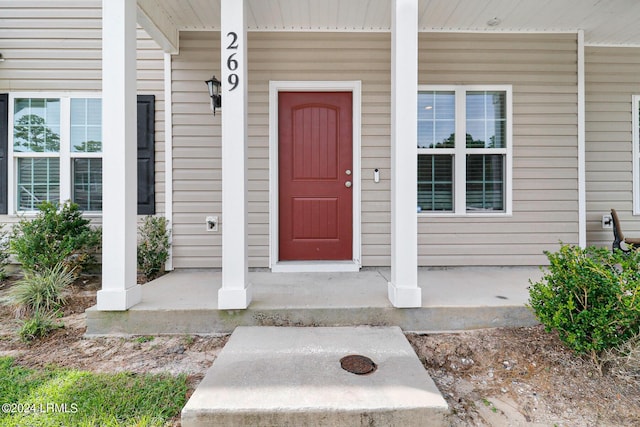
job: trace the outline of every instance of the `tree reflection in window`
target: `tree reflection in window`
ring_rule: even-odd
[[[14,129],[14,151],[23,152],[59,152],[60,146],[60,135],[46,125],[45,119],[35,114],[23,115],[15,124]]]

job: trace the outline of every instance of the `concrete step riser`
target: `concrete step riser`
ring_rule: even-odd
[[[213,310],[152,310],[120,312],[101,312],[91,309],[87,311],[87,335],[130,334],[205,334],[230,333],[238,326],[357,326],[361,325],[380,326],[396,325],[407,331],[443,332],[498,327],[532,326],[538,323],[529,309],[522,306],[502,306],[500,307],[439,307],[412,309],[399,309],[389,308],[299,309],[255,310],[251,308],[232,312]]]
[[[305,426],[322,427],[337,427],[341,426],[350,427],[364,426],[371,427],[375,426],[384,427],[396,426],[407,427],[442,427],[450,425],[445,421],[448,411],[433,409],[429,410],[421,409],[416,410],[394,411],[343,412],[337,411],[310,412],[294,414],[284,414],[280,412],[272,413],[232,414],[182,414],[182,427],[209,427],[213,426],[228,427],[258,427],[262,426],[295,427]]]

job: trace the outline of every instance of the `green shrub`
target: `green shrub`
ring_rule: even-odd
[[[35,272],[25,271],[24,278],[17,282],[9,291],[9,300],[11,304],[17,307],[20,312],[29,314],[34,313],[53,312],[60,308],[65,302],[62,291],[75,280],[75,276],[73,272],[67,271],[62,264],[58,264],[51,269]]]
[[[3,230],[5,224],[0,224],[0,283],[7,278],[7,274],[6,267],[8,265],[9,257],[9,242],[7,232]]]
[[[557,253],[545,252],[550,262],[541,280],[535,283],[531,282],[529,289],[529,304],[537,317],[547,330],[556,330],[561,340],[577,353],[590,355],[593,361],[600,365],[600,356],[604,350],[616,347],[638,333],[640,329],[640,252],[633,252],[626,254],[618,250],[614,253],[604,248],[589,247],[585,249],[564,244]]]
[[[101,235],[100,230],[91,228],[90,221],[82,217],[82,212],[76,204],[68,202],[59,207],[53,203],[45,202],[39,206],[39,212],[34,219],[22,219],[14,228],[10,246],[12,252],[25,270],[40,271],[52,268],[56,265],[62,263],[69,270],[75,270],[79,273],[84,268],[94,261],[96,252],[101,245]]]
[[[170,236],[167,227],[167,219],[163,217],[147,216],[139,228],[139,236],[137,248],[137,261],[139,270],[148,281],[158,276],[168,258],[170,245],[169,238]]]
[[[45,312],[36,311],[28,318],[22,321],[18,333],[22,342],[29,342],[44,337],[54,330],[64,326],[60,323],[56,322],[52,314]]]

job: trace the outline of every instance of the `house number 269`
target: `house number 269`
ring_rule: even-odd
[[[229,91],[232,91],[236,89],[239,83],[239,76],[235,72],[239,66],[238,61],[233,57],[237,54],[238,46],[238,37],[237,33],[233,32],[228,32],[227,37],[231,40],[226,49],[228,54],[226,64],[227,69],[230,73],[228,76],[227,80],[230,85]]]

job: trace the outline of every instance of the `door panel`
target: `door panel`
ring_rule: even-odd
[[[352,260],[352,221],[353,203],[350,183],[352,179],[352,94],[348,92],[279,92],[279,260]]]

